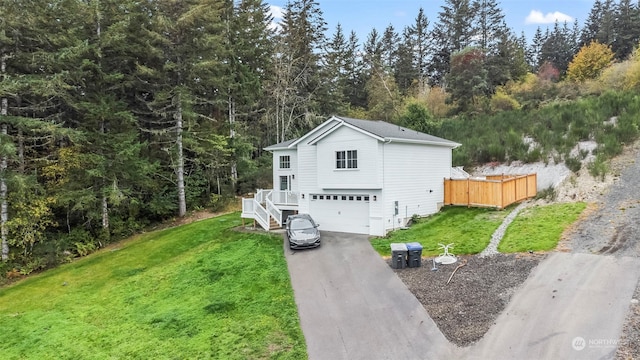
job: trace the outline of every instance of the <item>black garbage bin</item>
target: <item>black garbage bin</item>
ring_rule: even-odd
[[[392,256],[392,268],[397,269],[401,269],[406,267],[407,253],[407,246],[403,243],[392,243],[390,244]]]
[[[410,243],[406,243],[408,261],[408,267],[412,268],[421,266],[422,250],[423,248],[421,244],[417,242]]]

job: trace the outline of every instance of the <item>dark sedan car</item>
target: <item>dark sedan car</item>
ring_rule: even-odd
[[[319,224],[316,224],[313,220],[310,215],[306,214],[290,215],[287,220],[286,227],[287,236],[289,241],[289,245],[291,249],[314,248],[320,246],[320,233],[318,229]]]

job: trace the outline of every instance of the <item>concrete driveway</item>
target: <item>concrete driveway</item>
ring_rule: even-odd
[[[308,351],[309,359],[437,359],[454,358],[459,349],[448,342],[420,303],[370,245],[366,236],[342,233],[322,232],[322,246],[317,249],[294,251],[285,246],[285,253]]]
[[[508,305],[482,340],[473,346],[462,349],[448,342],[419,302],[389,267],[371,247],[365,235],[322,232],[323,245],[318,249],[298,251],[285,250],[298,309],[310,359],[596,359],[613,358],[629,304],[640,275],[640,259],[585,254],[553,253],[539,265],[513,297]]]
[[[611,256],[585,254],[553,253],[538,266],[515,295],[492,327],[480,342],[468,349],[466,358],[483,359],[613,359],[622,328],[640,273],[640,259],[629,257],[618,258]]]

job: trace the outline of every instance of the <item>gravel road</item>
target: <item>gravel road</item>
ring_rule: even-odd
[[[618,257],[640,257],[640,193],[640,153],[637,142],[612,163],[612,172],[619,175],[614,183],[597,197],[583,217],[574,227],[562,245],[573,252],[578,252],[607,255]],[[638,284],[629,309],[616,355],[616,359],[640,359],[640,306],[637,301],[640,297],[640,284]]]

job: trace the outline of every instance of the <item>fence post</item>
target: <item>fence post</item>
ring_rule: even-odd
[[[467,206],[470,207],[470,178],[467,178],[467,192],[466,190],[467,196]]]

